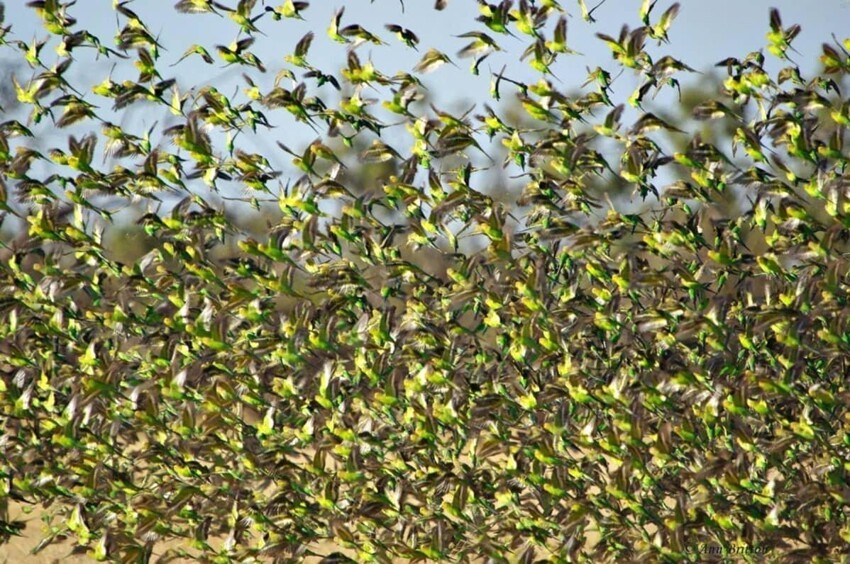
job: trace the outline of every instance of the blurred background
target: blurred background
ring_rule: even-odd
[[[313,1],[302,13],[304,20],[273,21],[268,13],[256,22],[260,32],[251,50],[263,63],[268,72],[250,69],[250,78],[264,93],[271,89],[283,68],[295,70],[295,78],[280,81],[289,89],[302,80],[303,71],[284,62],[307,31],[316,33],[308,57],[312,66],[332,75],[347,67],[347,46],[332,41],[326,32],[335,14],[344,7],[339,25],[359,24],[385,41],[385,45],[362,44],[356,49],[361,61],[371,61],[382,73],[410,72],[428,49],[434,47],[448,55],[454,64],[445,64],[420,78],[426,89],[424,98],[412,105],[414,115],[435,115],[428,105],[457,116],[471,109],[470,118],[488,104],[516,122],[527,119],[511,88],[503,83],[501,101],[491,99],[492,74],[501,70],[514,81],[536,83],[540,75],[519,58],[528,38],[494,36],[501,49],[480,62],[477,76],[470,67],[475,58],[460,58],[457,52],[471,41],[458,35],[487,29],[475,20],[480,4],[473,0],[450,0],[443,11],[434,10],[433,0],[355,0],[348,2]],[[681,76],[682,100],[668,88],[656,99],[646,101],[644,108],[678,124],[689,121],[691,108],[717,91],[726,69],[714,66],[729,55],[741,58],[766,46],[770,7],[779,8],[785,28],[796,22],[803,30],[794,42],[792,57],[805,79],[820,69],[821,44],[846,30],[850,20],[850,4],[845,0],[703,1],[683,0],[666,45],[649,40],[647,49],[655,61],[668,53],[700,72]],[[171,0],[149,0],[122,3],[139,15],[162,46],[157,67],[163,79],[175,78],[180,93],[192,93],[209,84],[233,100],[246,101],[245,66],[226,66],[215,54],[215,47],[245,38],[231,19],[214,14],[192,15],[177,13]],[[554,86],[567,95],[580,92],[589,71],[602,66],[614,76],[612,100],[624,103],[639,84],[636,74],[620,73],[606,45],[596,33],[618,37],[622,26],[639,27],[640,0],[586,0],[596,23],[583,20],[577,1],[561,0],[568,21],[567,45],[577,53],[559,57],[552,69]],[[284,184],[302,174],[275,142],[282,141],[297,154],[319,136],[349,164],[344,181],[365,191],[396,170],[396,161],[365,166],[358,156],[372,141],[361,135],[350,150],[337,139],[328,139],[321,122],[317,132],[284,111],[265,111],[273,128],[240,134],[239,148],[266,156]],[[91,88],[109,76],[113,81],[135,80],[138,73],[131,60],[91,56],[84,60],[75,53],[76,62],[65,77],[99,107],[97,115],[140,137],[150,130],[152,143],[170,144],[161,131],[184,120],[153,104],[141,103],[115,113],[110,100],[91,95]],[[496,164],[474,150],[468,155],[476,167],[488,168],[476,188],[509,205],[517,199],[522,186],[521,171],[513,162],[504,163],[504,146],[483,136],[479,139]],[[111,0],[84,0],[68,8],[69,14],[110,48],[127,19],[118,17]],[[400,123],[384,129],[380,138],[406,158],[413,140],[398,116],[383,109],[379,101],[391,99],[390,87],[365,88],[360,96],[377,102],[369,110],[386,124]],[[29,45],[48,37],[36,12],[23,1],[6,3],[6,24],[13,27],[6,41],[20,40]],[[142,254],[151,243],[131,220],[150,210],[130,206],[118,215],[110,236],[120,240],[124,260]],[[32,143],[37,150],[66,147],[68,134],[84,135],[101,127],[89,120],[66,129],[40,127]],[[274,218],[276,205],[251,214],[250,206],[231,201],[227,206],[249,232],[261,233]],[[0,67],[5,76],[15,76],[21,84],[37,73],[9,48],[0,50]],[[0,103],[8,119],[26,120],[25,110],[18,105],[11,80],[0,84]],[[353,92],[309,81],[309,94],[318,96],[331,108]],[[416,50],[406,46],[385,29],[385,24],[395,24],[414,31],[420,40]],[[632,197],[615,177],[609,194],[619,203],[628,204]],[[210,51],[215,63],[207,64],[199,56],[180,57],[195,44]],[[233,197],[246,194],[243,186],[219,184],[219,195]],[[53,53],[55,42],[44,47],[41,58],[48,67],[60,58]],[[8,218],[2,226],[7,237],[24,223]],[[258,1],[253,13],[259,14],[282,3]],[[766,68],[772,75],[780,68],[779,61],[767,54]],[[662,0],[653,9],[654,20],[673,3]],[[634,121],[637,111],[627,107],[623,122]],[[224,148],[225,138],[212,134],[215,148]],[[198,179],[198,191],[206,189]]]

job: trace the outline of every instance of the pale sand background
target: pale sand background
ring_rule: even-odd
[[[12,538],[8,544],[0,544],[0,564],[90,564],[98,561],[84,555],[72,555],[73,544],[71,540],[51,544],[37,554],[31,554],[31,550],[37,546],[41,539],[44,525],[37,510],[28,515],[23,513],[20,504],[10,503],[9,515],[12,520],[18,519],[28,521],[22,536]],[[344,554],[356,560],[356,552],[338,546],[331,542],[311,544],[310,550],[325,555],[336,552]],[[155,563],[167,548],[179,546],[176,541],[165,543],[159,543],[150,562]],[[317,564],[322,560],[318,557],[310,557],[300,561],[306,564]],[[189,564],[195,560],[181,559],[173,559],[168,562]],[[588,533],[588,543],[592,546],[597,540]],[[485,558],[471,560],[474,563],[485,563]],[[545,558],[543,551],[538,551],[538,558]],[[210,544],[216,544],[212,538]]]
[[[31,554],[32,549],[36,547],[41,540],[44,524],[41,520],[37,510],[28,515],[23,512],[19,504],[10,503],[9,513],[12,520],[18,519],[27,521],[27,526],[21,537],[14,537],[8,544],[0,544],[0,564],[90,564],[98,561],[84,555],[75,555],[71,553],[74,546],[70,540],[52,544],[36,554]],[[355,552],[336,546],[331,542],[312,545],[310,549],[318,553],[327,554],[338,552],[354,558]],[[172,541],[168,543],[159,543],[151,560],[154,564],[168,547],[177,547],[177,543]],[[305,563],[318,563],[320,559],[315,557],[303,559]],[[174,563],[193,562],[187,559],[175,559],[169,561]]]

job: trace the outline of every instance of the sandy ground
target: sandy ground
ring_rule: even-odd
[[[38,545],[43,536],[44,525],[41,520],[37,511],[27,514],[23,513],[22,506],[12,503],[9,510],[9,519],[26,521],[26,527],[23,532],[22,536],[12,538],[9,543],[0,544],[0,564],[86,564],[98,562],[84,554],[73,554],[74,544],[69,540],[51,544],[36,554],[32,554],[32,550]],[[338,552],[354,558],[354,553],[330,543],[312,545],[310,549],[321,554],[328,554]],[[179,546],[174,541],[166,544],[160,544],[155,550],[151,562],[156,563],[158,559],[167,548]],[[189,563],[194,561],[185,559],[169,559],[170,563]],[[318,563],[320,558],[313,557],[302,560],[308,564]]]
[[[11,501],[9,508],[9,519],[26,521],[26,526],[21,537],[14,537],[8,544],[0,544],[0,564],[66,564],[92,563],[97,561],[83,554],[73,554],[74,545],[72,539],[51,544],[36,554],[31,553],[45,535],[46,528],[40,517],[41,513],[36,510],[27,515],[20,504]],[[341,553],[356,560],[356,553],[352,550],[341,547],[332,542],[312,544],[309,549],[318,554],[327,555],[333,553]],[[167,549],[180,547],[179,541],[171,541],[167,543],[160,543],[156,546],[151,562],[155,564]],[[593,531],[587,531],[586,541],[588,549],[598,542],[598,537]],[[310,557],[300,561],[306,564],[318,564],[322,558]],[[179,559],[168,559],[169,563],[191,563],[195,560]],[[473,564],[485,563],[486,559],[472,559]],[[546,557],[541,550],[538,554],[538,558]],[[216,539],[210,537],[211,544],[216,545]],[[518,554],[511,555],[516,558],[523,552],[522,548]],[[599,494],[598,488],[594,488],[594,494]],[[469,462],[468,458],[464,455],[462,460]],[[580,451],[573,454],[579,456],[583,455]],[[609,464],[609,471],[615,468]]]
[[[9,516],[11,520],[21,520],[26,522],[26,526],[21,537],[13,537],[8,543],[0,545],[0,562],[11,564],[28,564],[67,563],[71,564],[95,562],[94,560],[83,555],[76,555],[72,554],[73,545],[68,542],[49,546],[37,554],[30,553],[38,544],[42,537],[43,524],[40,519],[37,510],[27,515],[23,512],[20,505],[12,503],[9,509]]]

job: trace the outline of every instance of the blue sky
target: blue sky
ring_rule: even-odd
[[[475,0],[452,0],[443,12],[432,10],[432,0],[406,0],[404,12],[399,0],[351,1],[314,0],[304,14],[307,21],[261,19],[258,25],[268,36],[257,39],[256,52],[271,70],[282,64],[282,58],[308,29],[313,29],[317,34],[311,57],[320,67],[324,61],[343,64],[345,47],[328,41],[324,34],[335,8],[346,7],[342,24],[358,23],[389,41],[390,47],[372,48],[372,56],[387,61],[387,68],[409,68],[417,59],[418,54],[399,45],[383,27],[385,23],[397,23],[416,31],[425,47],[434,46],[452,55],[467,41],[453,36],[484,26],[473,21],[478,12]],[[785,26],[798,22],[804,30],[794,45],[803,54],[799,59],[802,68],[811,70],[820,52],[819,47],[833,32],[840,36],[850,25],[850,3],[845,0],[711,0],[682,0],[680,13],[671,33],[671,50],[694,68],[703,68],[732,53],[743,54],[764,47],[764,35],[768,28],[768,11],[772,6],[781,10]],[[623,22],[635,28],[640,0],[608,0],[595,11],[596,24],[584,23],[574,0],[560,0],[569,18],[569,44],[585,55],[561,58],[556,72],[567,85],[582,82],[585,67],[610,62],[604,44],[593,36],[599,31],[615,36]],[[172,0],[148,0],[129,3],[128,7],[137,12],[166,45],[165,61],[176,60],[188,45],[195,43],[210,47],[236,39],[236,26],[230,20],[212,15],[191,16],[175,13]],[[69,10],[86,27],[109,43],[117,26],[111,0],[81,0]],[[26,41],[46,35],[33,11],[22,1],[6,2],[6,21],[14,26],[14,35]],[[451,83],[457,86],[458,94],[467,93],[476,82],[468,71],[468,64],[459,64],[463,72],[447,67],[441,69],[437,84]],[[501,66],[502,62],[515,62],[520,41],[505,37],[500,43],[507,51],[502,57],[492,56],[492,66]],[[216,75],[201,65],[203,72],[194,72],[198,66],[182,63],[177,70],[191,69],[183,76],[200,81],[207,80]],[[659,0],[654,12],[657,17],[671,2]],[[362,46],[359,53],[369,53],[368,46]],[[271,0],[268,5],[278,5],[278,0]],[[586,0],[591,7],[597,0]]]
[[[361,46],[358,51],[362,59],[372,57],[378,69],[409,70],[428,47],[435,46],[454,58],[460,69],[445,65],[426,78],[442,103],[486,100],[489,89],[488,67],[497,70],[505,63],[514,77],[532,79],[535,73],[517,59],[524,42],[510,37],[497,38],[506,52],[493,54],[482,66],[482,74],[476,78],[469,71],[470,60],[460,60],[454,55],[468,40],[452,36],[484,27],[474,21],[478,6],[474,0],[450,0],[446,11],[432,10],[433,0],[406,0],[404,13],[399,0],[357,0],[346,2],[314,0],[304,14],[307,21],[285,20],[275,22],[266,16],[257,24],[268,37],[259,37],[253,49],[270,70],[266,78],[271,79],[299,38],[311,28],[317,34],[309,60],[322,69],[337,70],[345,64],[345,46],[331,42],[324,34],[335,8],[346,7],[342,24],[358,23],[385,39],[390,45],[379,47]],[[802,53],[796,57],[804,73],[815,70],[822,43],[850,28],[850,3],[845,0],[711,0],[683,0],[681,11],[670,33],[671,45],[661,48],[701,71],[728,55],[742,55],[764,47],[770,6],[779,8],[786,26],[798,22],[803,29],[794,46]],[[582,84],[588,67],[603,66],[616,69],[603,43],[593,35],[598,31],[616,36],[623,22],[638,27],[639,0],[608,0],[595,11],[596,24],[584,23],[574,0],[560,0],[568,15],[568,43],[583,54],[560,58],[554,70],[565,90]],[[137,12],[164,44],[163,62],[174,63],[190,44],[200,44],[212,51],[214,44],[227,44],[238,37],[234,22],[213,15],[191,16],[175,13],[172,0],[148,0],[132,2],[127,6]],[[69,10],[80,22],[110,45],[117,27],[111,0],[81,0]],[[164,65],[164,76],[171,72],[187,87],[207,83],[240,83],[239,70],[205,65],[193,56],[172,69]],[[13,35],[27,42],[47,35],[32,10],[22,1],[7,2],[6,20],[13,25]],[[422,40],[418,53],[401,46],[382,25],[393,22],[414,30]],[[102,62],[99,67],[76,68],[76,72],[108,72],[112,62]],[[657,17],[671,2],[659,1],[653,13]],[[586,0],[591,7],[597,1]]]
[[[399,70],[410,71],[428,47],[436,47],[453,57],[459,68],[446,64],[424,78],[439,108],[454,112],[477,103],[489,102],[490,70],[496,70],[507,64],[507,75],[520,80],[535,81],[540,77],[518,59],[526,41],[504,36],[496,38],[505,51],[495,54],[482,64],[480,76],[470,74],[471,59],[460,60],[455,53],[470,40],[454,37],[468,31],[486,29],[474,20],[479,8],[474,0],[450,0],[446,11],[434,11],[432,0],[405,0],[405,11],[398,0],[356,0],[348,2],[314,0],[304,14],[306,21],[261,19],[257,25],[267,36],[259,36],[252,50],[266,65],[269,72],[261,76],[252,68],[250,74],[265,90],[269,89],[276,73],[284,65],[283,56],[292,52],[296,42],[310,29],[317,33],[308,60],[323,71],[337,73],[346,63],[346,46],[332,42],[325,33],[335,9],[345,6],[342,25],[357,23],[386,40],[387,46],[363,45],[357,50],[361,60],[373,59],[377,68],[389,74]],[[786,27],[798,22],[803,30],[793,45],[801,53],[793,55],[805,76],[817,70],[821,44],[834,33],[842,40],[850,26],[850,3],[845,0],[698,0],[683,0],[679,16],[672,27],[669,45],[651,46],[655,57],[668,53],[699,70],[709,70],[714,63],[728,56],[740,56],[765,47],[769,8],[778,7]],[[170,68],[191,44],[202,44],[215,56],[214,45],[227,44],[240,37],[234,21],[213,15],[182,15],[174,11],[172,0],[141,0],[127,5],[138,13],[165,46],[159,66],[164,78],[177,77],[181,92],[211,83],[228,96],[245,87],[240,68],[204,64],[199,57],[191,57]],[[604,43],[594,36],[599,31],[616,37],[623,23],[637,28],[640,0],[608,0],[595,11],[596,24],[584,23],[575,0],[561,0],[568,16],[568,44],[582,55],[561,56],[553,69],[561,82],[555,84],[566,92],[578,88],[585,79],[588,67],[602,66],[616,73],[617,67]],[[279,154],[284,170],[290,160],[276,149],[273,140],[284,139],[295,149],[304,146],[317,136],[311,129],[292,120],[284,111],[267,113],[277,129],[245,140],[247,150]],[[69,10],[78,22],[111,46],[118,27],[111,0],[81,0]],[[82,58],[72,68],[72,83],[91,87],[111,72],[115,80],[135,79],[138,73],[128,62]],[[33,11],[20,1],[7,3],[6,24],[13,25],[13,37],[27,42],[48,36]],[[139,135],[156,121],[162,128],[178,121],[164,110],[142,105],[125,116],[113,116]],[[421,39],[418,53],[402,45],[382,26],[392,22],[414,30]],[[634,86],[633,76],[623,75],[614,86],[617,101],[625,101]],[[390,142],[399,135],[401,152],[412,142],[401,127],[387,133]],[[42,55],[48,67],[56,61],[51,44]],[[660,0],[653,13],[655,20],[672,2]],[[318,92],[310,81],[311,94],[334,96],[328,86]],[[33,73],[24,66],[16,71],[21,82]],[[93,102],[102,104],[104,115],[111,103],[89,94]],[[384,100],[386,92],[367,92],[363,96]],[[57,131],[60,140],[67,132]],[[266,3],[275,6],[284,0]],[[593,7],[597,0],[586,0]]]

